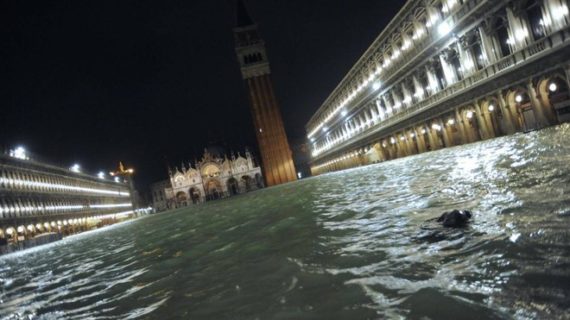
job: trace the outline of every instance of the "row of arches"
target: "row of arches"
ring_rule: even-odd
[[[0,170],[0,189],[30,192],[57,192],[89,194],[104,194],[112,196],[129,196],[128,189],[113,185],[89,181],[72,177],[68,177],[60,175],[17,169],[12,167],[4,166]]]
[[[48,216],[73,213],[84,213],[97,211],[103,213],[114,210],[119,207],[130,207],[131,203],[120,203],[95,201],[95,202],[84,199],[44,199],[32,197],[4,197],[0,199],[0,219],[26,218]]]
[[[566,77],[561,71],[539,79],[535,79],[489,95],[473,103],[458,107],[449,112],[379,139],[377,143],[361,148],[329,161],[325,164],[313,167],[313,175],[397,158],[456,145],[464,144],[514,133],[534,130],[547,126],[570,120],[570,88]]]
[[[50,220],[45,220],[33,223],[0,226],[0,252],[3,253],[3,246],[7,246],[13,244],[25,243],[27,241],[33,240],[43,235],[55,233],[64,236],[81,232],[88,230],[96,226],[101,226],[113,223],[116,219],[112,217],[107,217],[103,218],[99,217],[81,217],[79,218],[58,219]]]
[[[249,54],[243,56],[243,63],[247,65],[247,64],[251,64],[255,63],[260,62],[263,60],[263,57],[261,53],[258,52]]]
[[[253,176],[248,175],[244,175],[238,178],[236,177],[231,177],[225,181],[225,183],[216,178],[210,178],[204,182],[203,189],[195,186],[191,187],[187,190],[178,191],[173,200],[177,203],[170,205],[173,206],[178,207],[201,203],[205,201],[209,201],[237,195],[259,189],[264,187],[262,175],[258,173]]]
[[[452,85],[470,76],[484,76],[483,70],[495,64],[500,65],[503,59],[558,30],[568,24],[568,13],[559,15],[552,19],[552,8],[569,9],[555,0],[530,0],[518,3],[516,7],[507,6],[494,13],[474,27],[444,49],[436,56],[422,64],[417,66],[415,71],[405,78],[385,90],[378,99],[368,105],[353,112],[344,111],[346,119],[321,135],[312,145],[314,157],[349,139],[356,134],[401,113]]]

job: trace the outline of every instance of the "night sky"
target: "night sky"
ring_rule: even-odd
[[[235,1],[219,0],[149,1],[22,1],[0,0],[0,148],[25,145],[36,157],[64,167],[79,162],[86,172],[110,171],[120,159],[137,170],[136,184],[145,191],[149,183],[167,178],[166,164],[173,166],[200,156],[204,147],[210,145],[224,146],[228,151],[256,145],[246,93],[235,54],[232,29],[235,24]],[[276,92],[291,145],[295,147],[304,142],[305,124],[403,4],[405,0],[286,0],[244,0],[266,43]]]

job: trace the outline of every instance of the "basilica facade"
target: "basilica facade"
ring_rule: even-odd
[[[230,157],[215,151],[205,149],[201,160],[195,162],[194,164],[182,165],[169,170],[169,179],[170,185],[164,191],[168,208],[176,208],[204,202],[208,200],[214,200],[231,196],[255,190],[264,187],[263,178],[261,172],[261,168],[255,164],[252,154],[246,149],[244,157],[238,151],[237,155],[232,153]]]

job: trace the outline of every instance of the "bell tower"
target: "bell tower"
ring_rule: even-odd
[[[257,26],[249,16],[242,1],[238,0],[237,7],[237,25],[234,29],[234,36],[237,56],[241,69],[241,73],[247,88],[249,96],[251,112],[261,155],[262,169],[268,186],[276,185],[296,180],[296,172],[292,158],[292,154],[285,131],[279,106],[276,99],[270,75],[271,73],[264,42],[259,35]]]

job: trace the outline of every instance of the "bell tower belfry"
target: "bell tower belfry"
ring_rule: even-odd
[[[259,35],[257,26],[249,16],[242,1],[238,0],[237,5],[237,25],[234,29],[234,36],[237,56],[241,69],[241,73],[249,93],[250,107],[261,156],[262,169],[268,186],[276,185],[296,180],[296,173],[291,152],[285,131],[279,106],[275,96],[270,75],[271,73],[264,42]]]

